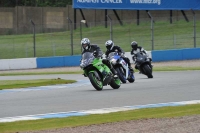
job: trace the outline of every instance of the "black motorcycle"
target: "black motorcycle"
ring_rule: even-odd
[[[153,78],[152,71],[153,67],[152,67],[150,58],[147,57],[147,55],[143,55],[142,53],[138,52],[136,55],[136,63],[135,68],[139,70],[141,73],[145,75],[149,78]]]

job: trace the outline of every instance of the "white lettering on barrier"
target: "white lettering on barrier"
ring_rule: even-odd
[[[99,1],[100,0],[77,0],[77,3],[99,3]],[[117,3],[115,4],[119,3],[123,3],[122,0],[101,0],[100,2],[103,3]]]
[[[144,3],[152,3],[152,0],[144,0]]]
[[[122,0],[101,0],[101,3],[122,3]]]
[[[99,3],[99,0],[77,0],[78,3]]]
[[[161,4],[161,0],[130,0],[130,3],[135,4],[156,4],[160,5]]]
[[[77,3],[100,3],[98,2],[105,3],[115,3],[115,4],[119,3],[123,3],[122,0],[77,0]],[[135,4],[156,4],[160,5],[161,4],[161,0],[130,0],[130,3]]]

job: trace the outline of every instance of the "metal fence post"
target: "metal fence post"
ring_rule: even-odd
[[[36,53],[35,40],[35,24],[31,19],[30,21],[33,27],[33,43],[34,53],[34,57],[36,57]]]
[[[193,14],[193,21],[194,35],[194,48],[196,48],[196,17],[195,13],[191,8],[191,10]]]
[[[80,40],[82,40],[82,23],[84,23],[85,25],[86,21],[87,20],[81,20],[80,23]],[[82,45],[81,47],[81,53],[82,51]]]
[[[149,12],[148,13],[151,18],[151,35],[152,41],[151,39],[152,43],[152,50],[154,50],[154,22],[153,18]]]
[[[28,58],[28,50],[27,43],[25,48],[26,58]]]
[[[113,42],[113,33],[112,24],[112,20],[110,16],[108,15],[106,16],[109,18],[110,22],[110,38]]]
[[[73,55],[73,30],[72,23],[71,19],[67,17],[68,21],[69,23],[70,21],[70,26],[71,24],[70,28],[71,42],[71,55]]]

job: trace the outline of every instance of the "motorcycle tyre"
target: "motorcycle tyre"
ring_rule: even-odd
[[[103,83],[101,80],[101,84],[102,84],[100,87],[97,83],[96,78],[94,72],[90,72],[92,73],[89,73],[88,78],[89,78],[91,83],[93,86],[97,91],[101,91],[103,89]]]
[[[144,69],[146,74],[148,78],[153,78],[152,71],[152,70],[149,65],[144,65]]]
[[[117,74],[122,83],[126,83],[126,78],[125,77],[122,73],[120,69],[121,68],[116,68]]]
[[[133,83],[135,80],[136,79],[131,76],[131,78],[128,78],[128,81],[131,83]],[[133,75],[132,73],[131,75]]]
[[[117,89],[121,86],[120,82],[120,79],[115,79],[113,78],[110,83],[110,85],[113,89]],[[120,83],[118,85],[117,81],[118,82]],[[118,81],[118,80],[119,80],[119,81]]]

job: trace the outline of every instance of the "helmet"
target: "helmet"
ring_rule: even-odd
[[[109,41],[106,41],[105,45],[108,50],[112,50],[113,46],[114,46],[114,42],[111,40],[107,40]]]
[[[88,50],[90,47],[90,40],[88,38],[84,38],[81,40],[81,44],[83,48],[83,49]]]
[[[139,44],[135,41],[134,40],[131,44],[131,46],[135,51],[137,49],[138,45]]]

